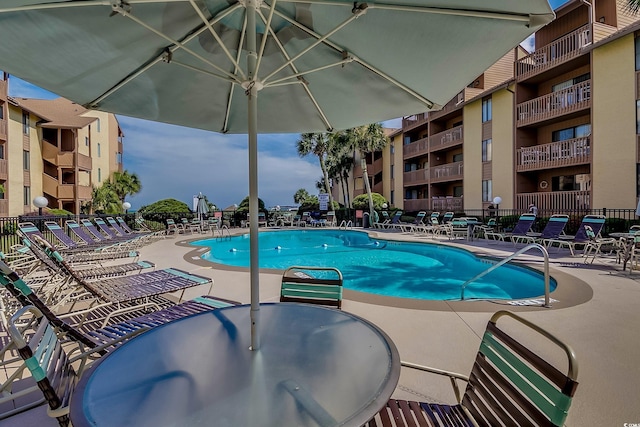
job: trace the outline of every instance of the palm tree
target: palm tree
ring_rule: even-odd
[[[333,144],[332,151],[327,162],[329,176],[341,184],[344,200],[345,207],[351,207],[348,181],[350,172],[354,164],[354,160],[352,152],[339,144],[338,138],[335,139],[337,143]]]
[[[141,183],[138,177],[135,173],[130,173],[126,170],[123,172],[114,172],[112,178],[108,181],[113,190],[117,195],[121,202],[123,202],[127,196],[136,194],[140,192],[142,188]]]
[[[122,204],[121,200],[113,189],[112,184],[111,186],[108,180],[103,185],[97,188],[93,188],[91,206],[94,212],[100,211],[104,213],[122,213]]]
[[[316,155],[318,157],[323,176],[324,186],[326,188],[329,195],[329,205],[333,207],[333,200],[330,188],[328,172],[326,165],[326,161],[331,145],[331,134],[327,133],[303,133],[300,140],[297,143],[297,151],[300,157],[304,157],[310,154]]]
[[[384,129],[380,123],[375,123],[346,130],[338,137],[342,144],[349,146],[352,150],[358,152],[361,159],[364,159],[366,154],[382,150],[388,145],[389,139],[384,133]],[[368,176],[364,176],[365,184],[369,200],[370,212],[373,216],[373,203]],[[367,168],[363,161],[363,169]]]
[[[309,196],[308,190],[301,188],[296,191],[296,192],[293,197],[294,203],[298,204],[302,204]]]

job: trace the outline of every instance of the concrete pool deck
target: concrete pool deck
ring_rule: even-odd
[[[343,309],[370,320],[386,332],[395,343],[403,360],[467,374],[470,370],[488,319],[495,311],[506,309],[516,312],[551,332],[574,349],[579,364],[578,387],[566,424],[570,426],[622,426],[626,423],[640,423],[640,329],[640,272],[624,273],[614,259],[597,259],[594,264],[585,265],[580,257],[570,257],[567,250],[550,252],[551,275],[559,281],[558,289],[550,295],[554,301],[551,308],[511,305],[507,302],[471,301],[410,301],[346,292]],[[211,235],[188,234],[168,237],[141,249],[141,258],[156,262],[157,268],[174,267],[213,278],[213,295],[246,303],[250,302],[249,287],[249,274],[247,270],[214,265],[198,259],[203,250],[188,243],[194,240],[205,238]],[[448,379],[404,369],[394,396],[414,400],[434,399],[442,402],[455,403]],[[472,241],[432,239],[394,232],[388,233],[371,230],[383,238],[451,244],[481,254],[504,258],[522,247],[507,243],[489,243],[483,240]],[[55,426],[58,422],[48,418],[44,406],[0,421],[0,426]],[[278,301],[281,272],[264,270],[260,275],[260,301]],[[536,268],[542,269],[541,258],[537,252],[532,251],[517,258]],[[207,291],[206,287],[190,288],[185,297],[195,297]]]

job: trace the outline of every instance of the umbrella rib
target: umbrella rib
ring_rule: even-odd
[[[233,100],[233,92],[234,84],[232,81],[229,90],[229,94],[223,124],[222,132],[225,133],[228,131],[228,125],[231,112],[231,107]],[[239,40],[239,44],[237,50],[237,63],[239,63],[240,58],[242,51],[241,47],[243,46],[244,42],[244,38],[246,33],[247,21],[246,12],[243,21],[243,26]]]
[[[495,12],[477,9],[460,9],[414,6],[396,5],[380,3],[367,3],[368,9],[375,9],[390,10],[425,13],[451,15],[472,17],[515,21],[526,22],[528,25],[531,19],[531,14],[519,13],[513,13]],[[312,2],[315,4],[343,7],[347,7],[351,8],[353,4],[328,0]],[[308,3],[308,0],[279,0],[285,3]]]
[[[330,122],[326,115],[313,95],[307,84],[300,77],[299,80],[304,83],[303,88],[320,116],[321,119],[324,123],[327,131],[332,131],[333,127]],[[281,52],[285,59],[289,61],[290,58],[280,40],[277,36],[273,29],[269,26],[266,31],[270,32],[274,40]],[[297,68],[293,62],[289,62],[290,66],[294,73],[298,74],[299,72]],[[258,14],[264,22],[264,17],[258,9]]]
[[[261,44],[258,55],[255,73],[255,76],[258,76],[261,63],[264,53],[268,36],[268,30],[262,38]],[[277,0],[273,0],[270,8],[268,17],[264,27],[271,29],[271,24]],[[264,18],[259,8],[256,8],[256,11],[264,22]]]
[[[412,89],[392,78],[385,73],[379,70],[375,67],[356,57],[353,60],[364,66],[376,74],[377,74],[417,99],[417,100],[426,105],[429,109],[438,108],[439,106]],[[276,14],[283,19],[302,30],[316,39],[320,39],[321,35],[295,20],[286,15],[276,11]],[[330,40],[325,38],[322,42],[339,52],[346,52],[346,49],[339,46]]]
[[[264,84],[272,77],[286,67],[294,62],[317,46],[321,44],[331,36],[359,17],[358,13],[353,15],[322,36],[316,37],[318,39],[316,41],[292,58],[290,59],[264,78],[263,81]]]
[[[171,56],[176,50],[180,49],[182,45],[189,42],[206,30],[206,25],[189,35],[179,43],[175,43],[164,51],[158,56],[131,73],[126,77],[106,91],[101,96],[86,104],[91,107],[94,108],[102,101],[144,72],[160,61],[171,62]],[[242,6],[237,4],[220,13],[210,21],[212,25],[236,10]],[[231,75],[231,79],[193,67],[192,69],[220,78],[224,80],[239,83],[235,75]],[[180,65],[187,66],[174,61],[172,61]],[[185,1],[183,0],[175,0],[178,1]]]
[[[221,48],[227,57],[234,66],[236,71],[239,71],[244,80],[246,76],[236,60],[233,57],[222,41],[210,22],[199,7],[195,4],[195,0],[189,0],[189,1],[193,8],[201,19],[205,26],[209,31],[218,43]],[[239,3],[237,3],[235,8],[237,9],[239,7]]]
[[[264,85],[270,87],[280,85],[291,79],[295,79],[299,80],[298,77],[306,76],[313,73],[337,66],[346,64],[354,61],[356,59],[350,56],[349,57],[335,63],[329,64],[319,67],[302,72],[298,72],[289,76],[281,78],[276,80],[272,80],[269,84]]]

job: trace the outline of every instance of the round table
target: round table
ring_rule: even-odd
[[[400,360],[396,347],[386,334],[370,322],[347,312],[315,305],[288,303],[261,304],[260,315],[260,350],[250,351],[250,305],[234,306],[195,315],[155,328],[131,340],[100,360],[83,376],[72,397],[70,414],[73,426],[181,426],[214,425],[220,427],[278,426],[360,426],[376,414],[386,403],[396,386],[400,371]]]

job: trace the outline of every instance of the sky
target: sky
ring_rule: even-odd
[[[185,202],[191,207],[193,196],[201,192],[220,209],[239,203],[248,195],[248,155],[246,135],[227,135],[126,117],[116,116],[125,135],[123,162],[124,169],[139,176],[143,190],[127,199],[135,209],[165,198],[172,198]],[[303,188],[311,194],[318,194],[315,184],[322,176],[317,157],[311,156],[300,158],[295,150],[300,134],[270,134],[258,136],[258,178],[259,196],[267,207],[294,205],[293,196],[297,190]],[[12,76],[9,82],[9,95],[17,97],[53,99],[58,96]],[[400,127],[400,119],[382,123],[387,127]],[[521,44],[532,52],[533,39],[529,38]],[[567,0],[551,0],[550,4],[555,9]]]

